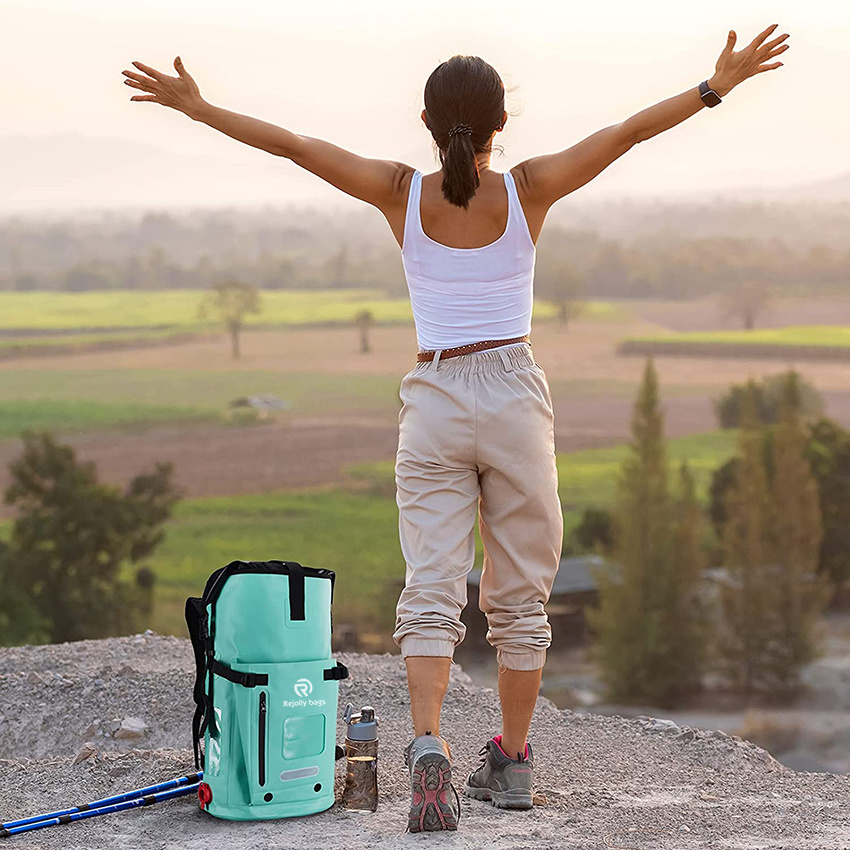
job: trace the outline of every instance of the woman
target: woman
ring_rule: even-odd
[[[585,184],[631,148],[713,105],[744,80],[782,64],[765,62],[787,49],[787,33],[767,41],[777,27],[773,24],[735,53],[736,34],[731,31],[709,80],[601,130],[562,152],[534,157],[503,174],[490,170],[491,143],[507,122],[502,81],[492,67],[476,56],[455,56],[437,68],[426,83],[422,119],[438,147],[442,170],[425,176],[404,163],[361,157],[332,144],[208,104],[177,56],[175,78],[134,61],[144,75],[124,70],[126,84],[148,93],[130,98],[169,106],[240,141],[292,161],[353,196],[376,206],[385,216],[400,248],[413,308],[419,351],[415,367],[402,379],[396,476],[400,542],[406,562],[406,583],[398,602],[395,639],[406,662],[414,736],[405,752],[412,792],[408,828],[412,831],[456,829],[460,806],[451,781],[451,750],[438,731],[454,648],[465,636],[460,614],[466,603],[466,576],[474,561],[474,517],[478,513],[485,552],[479,601],[488,621],[488,640],[497,650],[503,731],[483,744],[481,765],[466,778],[464,794],[510,809],[531,809],[533,754],[527,739],[551,632],[545,609],[560,559],[563,521],[557,488],[552,405],[546,375],[534,359],[529,339],[535,246],[547,212],[556,201]]]

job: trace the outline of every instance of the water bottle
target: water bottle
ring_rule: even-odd
[[[344,716],[347,726],[345,746],[347,758],[346,778],[342,798],[343,807],[347,810],[361,812],[375,812],[377,808],[378,791],[377,786],[377,773],[378,723],[373,706],[364,706],[358,714],[352,714],[353,705],[347,704]]]

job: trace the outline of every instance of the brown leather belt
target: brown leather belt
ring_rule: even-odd
[[[527,334],[516,338],[497,340],[489,340],[452,348],[442,350],[440,356],[440,360],[448,358],[498,347],[514,343],[526,342],[530,342],[530,338]],[[433,361],[435,355],[435,351],[422,351],[417,354],[417,362]]]

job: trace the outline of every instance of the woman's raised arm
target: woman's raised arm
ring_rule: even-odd
[[[532,158],[516,166],[523,175],[525,191],[531,202],[548,209],[554,202],[590,181],[614,161],[634,146],[678,124],[705,107],[697,85],[688,90],[642,110],[624,121],[600,130],[564,151]],[[717,61],[715,73],[707,82],[722,98],[737,85],[755,74],[779,67],[782,63],[763,64],[789,47],[780,43],[789,37],[787,33],[768,42],[762,43],[777,28],[775,23],[755,37],[747,47],[738,52],[732,51],[736,41],[735,31],[730,31],[726,44]]]
[[[132,96],[131,101],[149,101],[173,108],[243,143],[289,159],[350,195],[383,209],[391,206],[399,198],[402,177],[411,167],[400,162],[362,157],[323,140],[297,134],[273,124],[209,104],[201,95],[198,85],[185,68],[179,56],[173,61],[178,77],[169,76],[137,61],[132,63],[148,76],[124,70],[125,83],[150,94]]]

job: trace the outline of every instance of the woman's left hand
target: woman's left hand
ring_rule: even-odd
[[[128,85],[151,94],[132,96],[130,101],[149,101],[173,108],[192,117],[205,102],[195,81],[184,68],[179,56],[173,61],[179,77],[168,76],[135,60],[132,64],[149,76],[126,71],[121,72],[130,79],[123,81]]]
[[[789,45],[781,43],[790,36],[786,33],[765,43],[766,38],[774,32],[778,25],[774,24],[767,28],[754,38],[749,45],[736,53],[733,49],[738,38],[733,29],[728,34],[727,43],[717,61],[714,75],[710,80],[711,87],[722,97],[737,85],[756,74],[782,67],[782,62],[763,64],[788,49]]]

